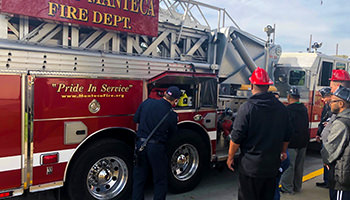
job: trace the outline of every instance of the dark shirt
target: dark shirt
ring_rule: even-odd
[[[329,104],[325,104],[323,108],[321,116],[321,120],[318,126],[317,136],[321,136],[321,134],[324,128],[325,127],[323,123],[329,121],[332,115],[331,109]]]
[[[310,139],[309,128],[309,124],[308,113],[307,109],[304,105],[304,104],[297,102],[298,103],[289,104],[287,107],[289,114],[292,126],[292,134],[290,140],[290,142],[288,148],[291,148],[298,149],[306,147]]]
[[[289,141],[290,130],[290,126],[287,108],[278,100],[274,96],[272,93],[260,93],[254,95],[247,100],[247,102],[240,106],[238,113],[233,125],[233,129],[231,133],[231,138],[233,142],[240,145],[241,150],[239,166],[239,172],[251,177],[266,178],[276,177],[279,169],[281,160],[280,159],[283,143]]]
[[[135,114],[133,119],[135,123],[139,123],[137,134],[137,138],[147,138],[148,136],[161,120],[172,108],[170,103],[163,99],[158,100],[152,99],[147,99],[139,106]],[[151,139],[163,143],[165,143],[171,134],[175,133],[177,130],[177,113],[171,110],[171,112],[156,131]]]

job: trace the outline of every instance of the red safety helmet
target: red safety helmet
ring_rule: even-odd
[[[256,68],[252,74],[252,75],[249,79],[251,83],[251,84],[258,85],[272,85],[273,83],[273,82],[269,77],[266,71],[263,69],[259,67],[257,69]]]
[[[347,71],[338,69],[339,70],[333,70],[332,75],[332,77],[328,80],[335,81],[350,81],[350,76],[348,72]]]

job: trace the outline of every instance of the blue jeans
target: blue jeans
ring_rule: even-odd
[[[274,200],[280,200],[280,195],[279,184],[281,177],[280,175],[279,175],[276,180],[276,187],[275,191]]]
[[[289,152],[287,150],[287,157],[282,163],[281,161],[281,166],[280,170],[282,170],[281,173],[281,174],[278,175],[276,181],[276,187],[275,191],[274,200],[280,200],[280,193],[279,184],[281,177],[282,173],[288,168],[290,164],[289,156]]]

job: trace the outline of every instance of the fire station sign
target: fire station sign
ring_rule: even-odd
[[[29,0],[0,0],[0,11],[6,13],[15,14],[46,19],[63,22],[109,29],[145,35],[157,36],[158,32],[159,0]]]

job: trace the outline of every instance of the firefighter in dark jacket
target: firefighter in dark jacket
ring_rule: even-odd
[[[167,162],[168,160],[166,152],[166,143],[170,135],[175,133],[177,130],[177,114],[172,109],[176,104],[181,95],[181,92],[178,87],[172,86],[167,89],[163,98],[159,100],[151,99],[149,98],[140,105],[134,117],[134,122],[139,124],[137,134],[136,148],[140,148],[140,147],[152,131],[162,119],[165,115],[166,120],[161,124],[149,141],[146,147],[138,156],[138,162],[134,168],[133,181],[133,185],[132,200],[144,200],[144,188],[149,171],[152,170],[154,186],[154,200],[165,200],[167,191]],[[166,114],[170,112],[168,116]]]
[[[323,103],[324,101],[324,106],[321,115],[321,119],[319,124],[316,138],[317,142],[320,142],[321,136],[322,131],[332,115],[332,114],[329,103],[330,100],[332,95],[330,87],[326,87],[321,89],[320,88],[319,93],[320,93],[322,98],[321,99]]]
[[[309,127],[308,113],[307,109],[304,104],[300,102],[300,93],[297,87],[292,87],[289,92],[287,97],[289,105],[287,107],[289,114],[290,119],[292,126],[292,132],[289,143],[288,148],[290,164],[286,171],[282,174],[281,181],[282,186],[281,191],[284,193],[289,193],[300,192],[302,187],[303,167],[306,154],[306,148],[310,138],[308,125]]]
[[[322,98],[321,100],[324,102],[324,106],[322,111],[321,118],[320,122],[318,126],[318,129],[316,137],[316,141],[320,143],[321,141],[321,134],[324,128],[329,121],[332,115],[331,109],[329,103],[330,100],[332,95],[330,87],[327,87],[320,89],[319,92],[320,93]],[[323,180],[323,182],[316,182],[316,186],[326,188],[328,188],[328,169],[325,165],[324,167]]]
[[[330,128],[330,132],[328,136],[328,142],[324,144],[321,153],[323,160],[329,167],[329,176],[330,198],[332,200],[350,200],[350,143],[349,145],[350,137],[350,89],[340,86],[334,93],[330,102],[331,109],[334,114],[336,114],[336,118],[332,123]]]
[[[241,152],[238,165],[239,181],[238,200],[272,200],[274,196],[276,180],[279,171],[281,160],[287,159],[286,151],[289,139],[289,125],[288,112],[286,108],[273,94],[268,92],[269,85],[274,84],[269,78],[267,72],[263,69],[258,67],[249,79],[251,82],[251,89],[253,96],[248,99],[247,102],[241,105],[233,125],[233,129],[230,135],[231,138],[227,165],[229,169],[233,170],[234,156],[240,146]]]

